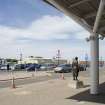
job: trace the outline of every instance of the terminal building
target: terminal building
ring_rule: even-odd
[[[40,57],[29,56],[29,57],[23,59],[18,61],[18,64],[31,64],[29,63],[34,64],[34,63],[39,64],[58,64],[58,61],[59,63],[60,64],[66,64],[67,62],[67,60],[65,59],[59,59],[59,61],[57,59],[53,59]]]

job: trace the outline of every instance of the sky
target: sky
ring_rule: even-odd
[[[45,3],[41,0],[0,0],[0,46],[1,48],[0,53],[0,57],[5,58],[10,58],[8,57],[15,58],[19,58],[21,52],[23,55],[23,57],[32,56],[41,56],[47,58],[52,58],[56,56],[57,52],[57,50],[60,50],[61,56],[61,58],[72,59],[73,57],[78,56],[80,60],[81,59],[84,60],[86,54],[90,55],[90,43],[86,42],[85,38],[89,37],[90,33],[88,32],[82,27],[75,22],[70,18],[54,8]],[[100,41],[100,58],[101,56],[104,58],[105,49],[103,49],[104,47],[105,42],[104,41]]]

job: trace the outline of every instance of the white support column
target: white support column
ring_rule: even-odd
[[[93,32],[90,37],[91,41],[90,39],[91,43],[90,41],[91,45],[91,71],[90,69],[91,83],[90,94],[98,94],[99,93],[98,89],[99,83],[99,38],[97,37],[99,37],[97,33],[97,31],[99,24],[100,18],[101,20],[102,13],[104,9],[105,0],[101,0],[100,3],[96,18],[93,29]]]

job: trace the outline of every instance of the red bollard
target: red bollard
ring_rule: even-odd
[[[60,79],[64,80],[65,78],[64,79],[64,74],[62,74],[64,73],[60,74]]]

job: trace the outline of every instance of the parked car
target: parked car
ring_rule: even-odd
[[[86,71],[86,67],[87,68],[85,64],[80,64],[79,66],[79,70],[82,71]]]
[[[16,64],[14,67],[14,69],[19,70],[21,70],[26,68],[30,66],[32,64]]]
[[[9,64],[9,70],[15,70],[15,64]]]
[[[41,65],[39,64],[32,64],[26,68],[26,71],[34,71],[36,70],[34,69],[39,70]]]
[[[8,64],[10,65],[4,64],[6,65],[0,65],[0,69],[3,70],[14,70],[15,65],[13,64]]]
[[[0,70],[7,70],[7,65],[1,65],[0,68]]]
[[[20,69],[25,69],[25,64],[18,64],[16,65],[15,65],[14,69],[18,70],[17,69],[19,70]]]
[[[67,73],[72,71],[72,67],[71,64],[62,64],[58,66],[54,69],[55,74],[56,73]]]
[[[43,64],[42,66],[41,64],[40,70],[53,70],[56,66],[57,65],[51,64]]]

